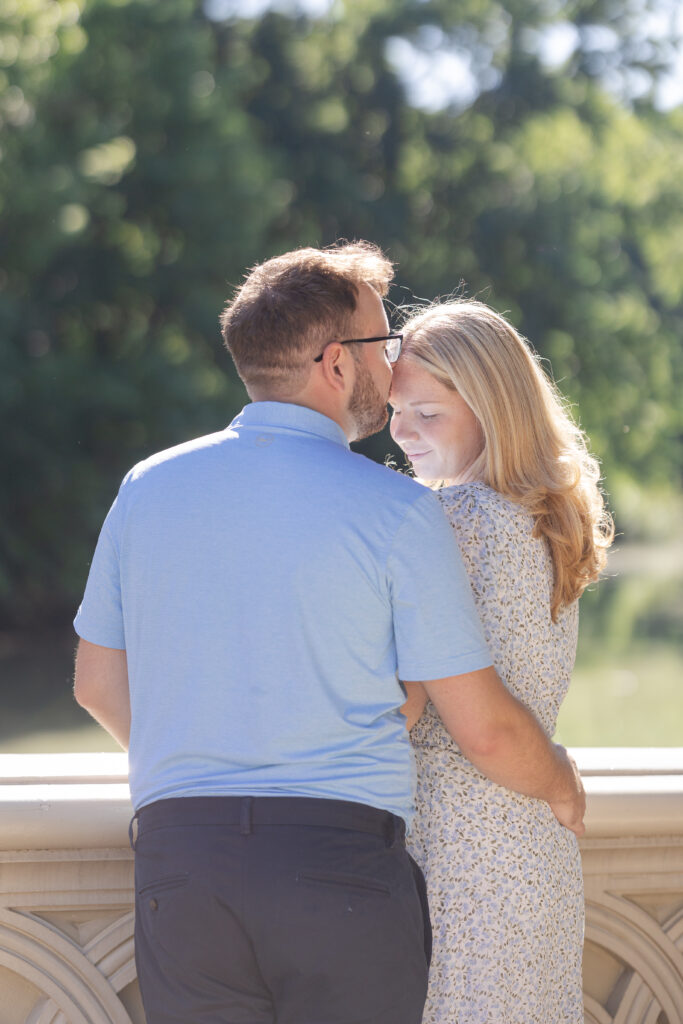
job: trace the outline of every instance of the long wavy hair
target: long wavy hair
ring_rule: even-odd
[[[403,326],[404,339],[402,357],[422,366],[446,387],[459,393],[478,419],[484,436],[484,448],[467,471],[465,479],[482,481],[528,510],[534,519],[533,536],[547,541],[555,571],[550,613],[556,622],[560,609],[576,600],[590,583],[598,578],[606,562],[606,552],[614,537],[614,526],[600,490],[600,469],[597,461],[589,452],[585,435],[573,420],[568,404],[541,366],[540,360],[527,341],[502,316],[480,301],[458,299],[430,306],[410,316]]]

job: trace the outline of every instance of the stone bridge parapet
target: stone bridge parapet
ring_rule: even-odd
[[[125,754],[0,755],[0,1024],[145,1024],[136,978],[133,945],[133,864],[127,836],[130,814]],[[587,836],[581,842],[587,907],[584,964],[585,1021],[589,1024],[683,1024],[683,749],[585,748],[573,750],[588,790]]]

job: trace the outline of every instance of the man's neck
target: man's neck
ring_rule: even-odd
[[[249,394],[253,402],[276,402],[297,405],[308,408],[325,416],[334,421],[342,430],[349,441],[355,440],[356,432],[355,423],[347,411],[335,407],[335,403],[322,400],[319,397],[302,392],[296,395],[285,396],[281,393],[275,394],[259,390],[254,390]]]

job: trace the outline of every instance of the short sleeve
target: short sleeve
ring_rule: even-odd
[[[74,620],[74,627],[78,635],[89,642],[106,647],[124,650],[126,646],[123,620],[120,578],[118,531],[120,512],[120,494],[108,513],[102,528],[91,565],[83,599]]]
[[[410,681],[432,680],[474,671],[492,665],[492,660],[484,639],[470,586],[453,533],[437,500],[431,492],[426,492],[411,508],[395,535],[387,564],[398,664],[399,678]]]

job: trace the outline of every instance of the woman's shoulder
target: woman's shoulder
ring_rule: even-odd
[[[502,559],[514,572],[527,571],[531,566],[545,574],[547,570],[547,550],[545,544],[533,535],[534,519],[530,512],[520,504],[485,484],[476,482],[456,485],[442,489],[437,493],[457,538],[462,554],[479,562],[499,563]]]
[[[520,504],[483,483],[469,483],[443,488],[438,494],[451,524],[470,575],[481,580],[488,580],[497,596],[496,600],[504,600],[506,596],[527,590],[545,608],[550,598],[548,589],[552,584],[553,572],[549,549],[543,538],[533,536],[534,519],[531,513]]]
[[[470,482],[441,488],[436,493],[446,513],[454,523],[477,520],[480,526],[487,522],[499,528],[503,523],[526,534],[530,534],[533,527],[533,517],[522,505],[497,491],[488,485],[481,482]]]

